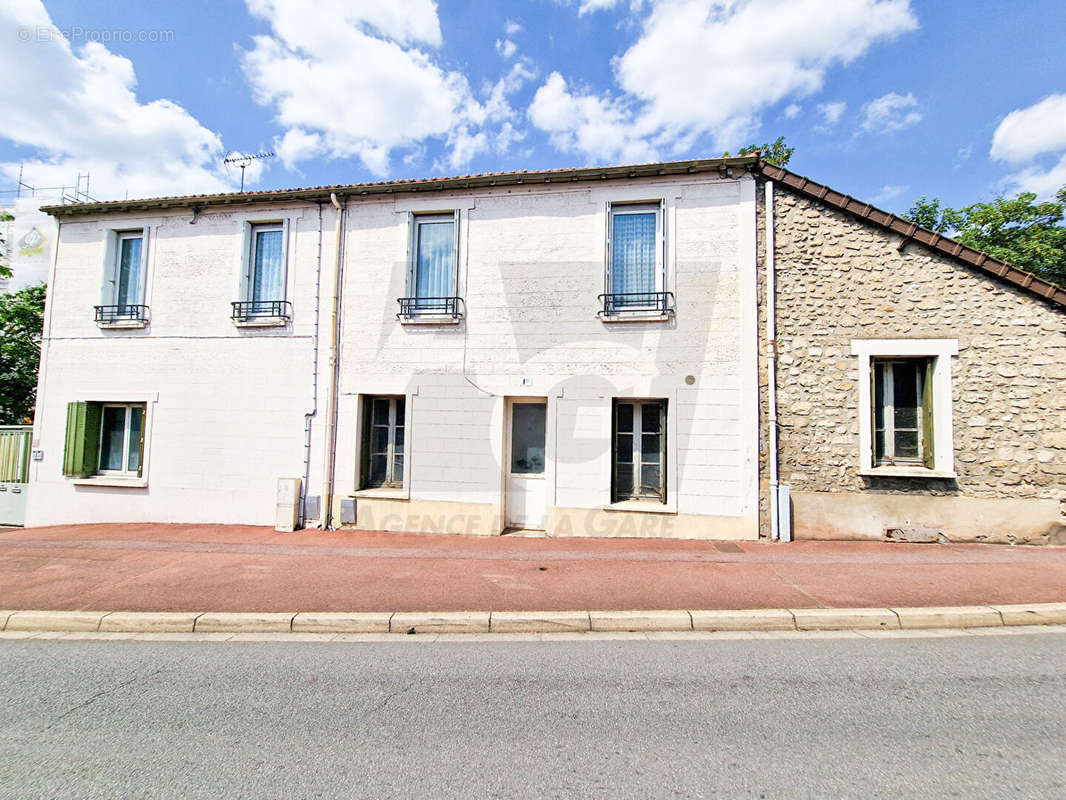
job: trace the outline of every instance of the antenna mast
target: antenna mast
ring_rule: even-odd
[[[240,191],[244,192],[244,186],[245,170],[255,160],[273,157],[276,155],[273,151],[269,153],[245,154],[235,154],[224,159],[223,163],[227,165],[232,164],[238,166],[241,170],[241,186]]]

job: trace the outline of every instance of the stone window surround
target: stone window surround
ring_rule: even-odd
[[[859,475],[873,477],[905,477],[955,479],[950,358],[958,355],[958,341],[954,339],[853,339],[852,344],[852,355],[859,358],[858,407],[859,431]],[[881,357],[924,357],[933,359],[933,445],[934,469],[921,466],[885,466],[877,467],[873,465],[871,374],[871,359]]]

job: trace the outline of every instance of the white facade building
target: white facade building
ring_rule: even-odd
[[[50,278],[27,524],[132,521],[274,524],[278,479],[301,478],[307,524],[496,535],[509,528],[543,529],[552,535],[755,539],[759,534],[756,182],[741,158],[602,169],[568,170],[58,207],[58,244]]]

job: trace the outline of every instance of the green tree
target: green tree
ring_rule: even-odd
[[[772,143],[765,143],[761,145],[750,144],[738,150],[737,156],[744,156],[759,151],[764,161],[783,167],[787,164],[796,148],[787,146],[784,136],[780,136]],[[729,157],[731,153],[725,152],[722,157]]]
[[[6,251],[6,243],[2,234],[0,234],[0,254],[3,254],[0,258],[0,278],[8,278],[12,277],[12,271],[9,265],[9,255]],[[14,218],[6,212],[0,212],[0,222],[8,221]]]
[[[1036,193],[1024,192],[1011,199],[1002,195],[989,202],[980,202],[958,209],[942,207],[938,198],[928,199],[924,196],[914,203],[904,217],[936,232],[948,234],[969,246],[1061,285],[1066,285],[1066,227],[1063,222],[1066,211],[1066,187],[1062,187],[1054,200],[1038,202]]]
[[[41,346],[46,288],[44,283],[14,292],[0,295],[0,424],[20,424],[32,420],[34,409]]]

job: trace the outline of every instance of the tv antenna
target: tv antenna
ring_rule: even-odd
[[[241,186],[240,191],[243,192],[244,188],[244,180],[246,168],[251,165],[253,161],[273,157],[276,155],[273,151],[269,153],[245,154],[235,154],[225,158],[223,163],[227,165],[232,164],[241,168]]]

